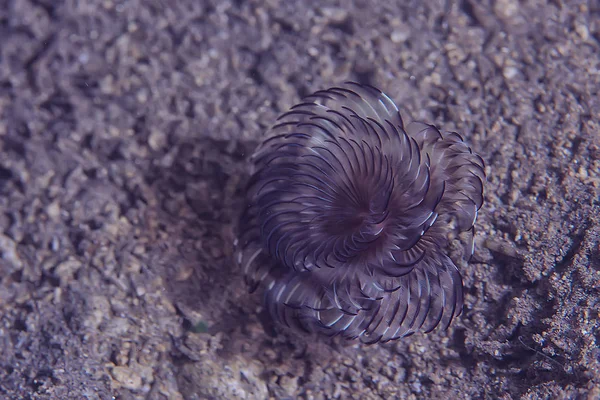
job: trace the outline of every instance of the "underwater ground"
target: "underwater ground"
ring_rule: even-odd
[[[600,7],[596,1],[422,1],[148,0],[0,0],[0,398],[13,399],[457,399],[600,399]],[[487,162],[486,202],[477,221],[476,252],[470,263],[460,263],[466,292],[464,312],[447,331],[416,335],[387,344],[368,346],[342,340],[301,336],[272,328],[259,317],[261,295],[249,295],[232,258],[233,226],[242,206],[242,192],[249,175],[246,159],[275,118],[306,95],[350,79],[378,86],[398,103],[405,120],[423,120],[460,133]]]

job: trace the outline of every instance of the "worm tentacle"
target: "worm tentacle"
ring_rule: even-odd
[[[236,259],[251,290],[264,287],[266,308],[275,320],[298,330],[360,339],[368,343],[393,340],[421,331],[428,332],[439,326],[446,328],[462,312],[463,300],[462,278],[453,261],[447,256],[448,234],[455,230],[472,232],[483,198],[485,177],[483,160],[469,148],[458,133],[440,131],[432,125],[413,122],[406,127],[394,102],[377,88],[347,82],[342,86],[316,92],[281,116],[251,158],[253,168],[246,192],[246,206],[240,220],[237,244]]]

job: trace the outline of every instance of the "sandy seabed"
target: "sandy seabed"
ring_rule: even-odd
[[[600,5],[594,1],[308,1],[106,0],[102,1],[0,0],[0,398],[13,399],[485,399],[600,399],[600,100]],[[305,95],[349,79],[378,86],[399,104],[405,120],[421,119],[460,133],[487,162],[486,202],[479,215],[475,257],[461,266],[466,292],[464,314],[446,331],[414,336],[383,345],[366,346],[337,339],[303,337],[282,331],[269,335],[258,317],[261,296],[248,294],[232,258],[233,225],[242,206],[242,190],[248,178],[247,158],[275,118]]]

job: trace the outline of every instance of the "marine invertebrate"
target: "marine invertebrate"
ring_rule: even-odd
[[[313,93],[280,117],[252,157],[253,169],[246,196],[247,205],[240,220],[237,248],[237,260],[252,290],[262,286],[265,291],[265,306],[275,320],[296,329],[360,339],[366,342],[386,341],[410,335],[419,330],[428,332],[440,325],[446,328],[462,310],[463,292],[461,274],[445,252],[450,232],[472,230],[483,200],[484,162],[464,142],[459,134],[451,132],[442,133],[432,125],[412,123],[405,129],[400,113],[392,100],[378,89],[354,83]]]

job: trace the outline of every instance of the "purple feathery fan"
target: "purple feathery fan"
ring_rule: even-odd
[[[449,232],[473,230],[478,211],[483,203],[484,161],[468,147],[457,133],[442,133],[432,125],[413,123],[405,128],[397,107],[389,97],[374,87],[351,83],[314,93],[280,117],[252,157],[253,168],[246,195],[246,206],[240,221],[236,257],[252,292],[261,286],[265,291],[265,306],[276,321],[296,329],[360,339],[365,342],[390,341],[421,331],[428,332],[440,325],[445,328],[462,312],[463,292],[461,274],[445,252]]]

